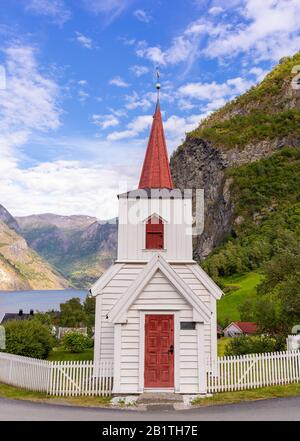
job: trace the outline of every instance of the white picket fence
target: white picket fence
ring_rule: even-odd
[[[92,361],[76,361],[74,362],[53,362],[51,365],[51,370],[49,384],[47,392],[51,395],[60,396],[107,396],[111,395],[113,384],[113,363],[110,361],[103,361],[97,365]]]
[[[0,353],[0,382],[14,386],[38,392],[47,392],[50,376],[50,369],[51,363],[47,361],[4,353]]]
[[[246,355],[242,356],[220,357],[213,361],[208,361],[207,372],[207,388],[209,393],[244,390],[276,385],[283,385],[300,381],[300,351],[284,352],[257,354]]]
[[[92,361],[80,361],[54,362],[46,361],[4,353],[0,353],[0,382],[14,386],[38,392],[45,392],[50,395],[57,396],[108,396],[112,394],[113,380],[113,363],[109,361],[103,361],[97,365]]]
[[[110,396],[113,388],[113,361],[103,361],[96,365],[93,361],[54,362],[44,361],[0,352],[0,382],[29,390],[46,393],[53,396]],[[275,385],[282,385],[300,381],[300,350],[291,352],[281,352],[217,358],[207,362],[207,392],[211,393],[252,389]]]

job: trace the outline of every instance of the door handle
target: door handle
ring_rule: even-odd
[[[174,352],[174,347],[175,346],[171,345],[168,352],[171,354],[175,353]]]

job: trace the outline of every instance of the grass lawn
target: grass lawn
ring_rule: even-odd
[[[229,323],[233,321],[240,320],[239,306],[243,304],[246,298],[253,296],[255,294],[256,288],[261,281],[263,276],[257,273],[252,272],[245,275],[242,275],[224,278],[223,281],[226,286],[236,287],[237,289],[227,293],[217,304],[218,310],[218,320],[221,325],[225,322],[225,323]]]
[[[216,394],[212,397],[200,398],[194,401],[193,404],[200,407],[225,404],[230,404],[248,401],[296,396],[300,396],[300,383],[283,386],[275,386],[252,390],[220,393]],[[32,392],[6,385],[0,383],[0,397],[10,399],[25,400],[43,403],[60,404],[65,404],[86,407],[99,407],[108,406],[110,403],[110,397],[52,397],[42,393]]]
[[[274,386],[257,389],[241,391],[220,393],[216,394],[212,397],[204,398],[199,398],[193,401],[193,405],[202,407],[203,406],[217,405],[226,404],[232,404],[247,401],[263,400],[264,399],[281,398],[295,396],[300,396],[300,383],[295,383],[297,384],[292,384],[280,386]]]
[[[90,406],[101,407],[109,405],[110,401],[110,397],[52,397],[44,393],[27,391],[28,390],[21,389],[0,383],[0,397],[4,398],[20,400],[25,400],[37,402],[57,404],[69,404],[86,407]]]
[[[65,350],[61,347],[55,347],[49,355],[48,360],[51,361],[76,361],[93,360],[93,348],[87,349],[86,351],[79,353],[75,353],[69,352]]]

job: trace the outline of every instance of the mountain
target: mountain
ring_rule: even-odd
[[[4,222],[9,228],[14,230],[18,233],[20,229],[19,230],[19,226],[16,220],[7,210],[7,209],[0,204],[0,220]]]
[[[194,256],[218,283],[224,287],[227,294],[219,303],[218,315],[224,325],[233,320],[239,319],[241,305],[255,292],[265,265],[284,253],[293,253],[300,244],[300,90],[292,87],[293,67],[300,64],[300,52],[293,57],[283,59],[266,77],[261,83],[214,113],[200,124],[195,130],[187,134],[185,142],[176,150],[171,158],[171,168],[174,181],[179,188],[205,188],[205,222],[203,234],[194,238]]]
[[[196,259],[201,260],[208,256],[213,250],[223,242],[227,235],[232,233],[236,218],[235,207],[232,190],[233,177],[227,171],[268,157],[284,147],[300,147],[300,90],[292,89],[292,80],[295,75],[291,73],[293,67],[300,64],[300,52],[293,57],[283,59],[277,67],[258,85],[214,113],[200,124],[198,128],[187,134],[185,142],[175,151],[170,160],[173,179],[178,188],[204,188],[205,194],[205,224],[204,233],[194,240],[194,253]]]
[[[5,218],[8,221],[8,225],[0,219],[0,290],[29,290],[34,289],[39,290],[64,289],[69,287],[69,283],[36,253],[28,246],[26,240],[17,233],[15,229],[9,228],[9,225],[18,229],[16,222],[3,206],[1,209],[1,219]]]
[[[105,222],[100,222],[96,218],[87,216],[61,216],[53,214],[41,214],[16,218],[22,235],[26,238],[31,247],[56,268],[69,280],[72,285],[78,288],[89,288],[92,283],[110,266],[116,257],[117,239],[117,229],[116,220]]]

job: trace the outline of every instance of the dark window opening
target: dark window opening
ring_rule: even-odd
[[[196,328],[196,323],[194,322],[181,322],[180,325],[180,329],[183,330],[195,330]]]
[[[161,219],[156,218],[158,217],[153,217],[148,220],[148,221],[146,225],[146,249],[163,249],[164,247],[164,225]]]

